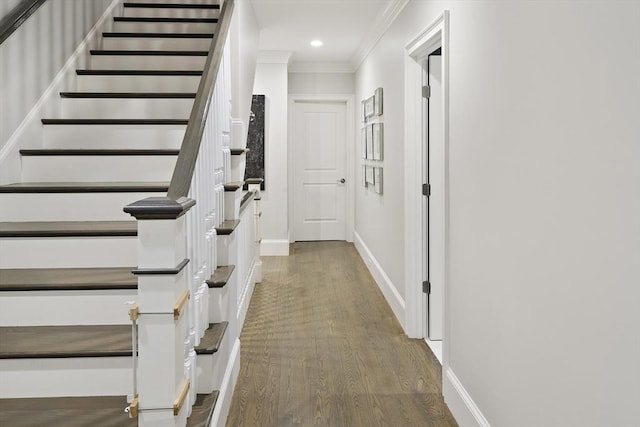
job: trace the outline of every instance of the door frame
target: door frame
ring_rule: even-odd
[[[295,151],[293,129],[295,107],[296,103],[309,102],[323,102],[344,103],[346,107],[345,117],[346,129],[345,141],[346,167],[346,173],[345,228],[346,241],[353,242],[354,234],[355,210],[354,204],[355,196],[355,174],[354,170],[355,142],[355,116],[354,105],[355,99],[354,95],[336,94],[290,94],[288,98],[288,158],[287,162],[288,186],[287,192],[288,204],[288,219],[289,239],[290,243],[295,242],[294,227],[294,167]]]
[[[416,240],[416,236],[422,236],[422,213],[423,199],[422,190],[423,158],[426,154],[423,150],[423,111],[422,105],[423,61],[438,47],[442,47],[443,73],[442,77],[443,113],[443,128],[445,159],[444,170],[444,188],[432,190],[444,192],[445,227],[444,234],[444,283],[442,361],[444,373],[448,365],[449,357],[449,348],[447,339],[449,335],[449,169],[449,11],[445,10],[436,20],[405,46],[405,211],[405,280],[407,284],[405,294],[405,331],[410,338],[424,338],[423,324],[426,314],[423,305],[422,281],[423,255],[422,238]]]

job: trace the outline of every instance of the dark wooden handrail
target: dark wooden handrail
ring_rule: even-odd
[[[47,0],[24,0],[15,6],[13,10],[6,15],[0,22],[0,45],[23,24],[40,6],[44,4]]]
[[[167,197],[172,200],[179,200],[187,197],[189,191],[209,108],[223,55],[224,47],[229,30],[234,6],[234,0],[225,0],[220,13],[219,21],[212,41],[203,72],[191,112],[179,154],[168,190]]]

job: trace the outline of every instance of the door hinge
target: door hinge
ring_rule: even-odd
[[[423,98],[429,99],[431,94],[431,90],[430,86],[427,85],[422,87],[422,94]]]
[[[431,285],[429,281],[423,281],[422,286],[423,284],[423,293],[430,294],[431,292]]]
[[[431,185],[427,183],[428,184],[423,184],[422,189],[422,194],[425,196],[430,197],[431,193]]]

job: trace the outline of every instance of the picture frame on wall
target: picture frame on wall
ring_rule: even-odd
[[[383,89],[380,87],[375,90],[374,97],[374,114],[377,116],[381,116],[383,113]]]
[[[383,160],[383,155],[384,133],[384,123],[374,123],[372,126],[372,155],[370,158],[374,160]]]
[[[365,166],[365,173],[367,186],[371,185],[375,185],[374,176],[374,168],[370,166]]]
[[[367,167],[366,165],[362,165],[362,186],[366,188],[367,186],[367,178],[366,173]]]
[[[366,112],[366,100],[362,100],[361,103],[361,121],[364,123],[366,123],[367,119]]]
[[[370,97],[363,102],[365,102],[364,107],[365,111],[364,112],[365,120],[369,120],[371,118],[375,115],[375,96]]]
[[[369,159],[373,159],[374,150],[373,145],[373,125],[368,125],[366,128],[366,153],[367,151],[366,158]]]
[[[368,129],[367,127],[363,127],[362,129],[361,127],[361,158],[366,160],[367,156],[367,134]]]
[[[373,168],[374,170],[374,191],[378,194],[382,195],[383,189],[382,184],[383,180],[382,175],[383,177],[383,169],[379,167]]]

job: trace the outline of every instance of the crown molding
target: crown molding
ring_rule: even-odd
[[[292,54],[292,52],[288,51],[258,51],[257,63],[262,64],[288,64]]]
[[[289,64],[288,71],[294,73],[353,73],[355,70],[350,62],[296,62]]]
[[[360,45],[356,51],[352,59],[351,64],[353,70],[357,70],[379,41],[409,2],[409,0],[393,0],[385,9],[381,15],[376,19],[363,39]]]

